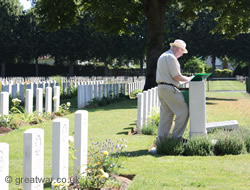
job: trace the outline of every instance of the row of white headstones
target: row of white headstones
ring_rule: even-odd
[[[147,124],[149,117],[152,115],[153,111],[159,109],[160,103],[158,96],[158,87],[154,87],[146,91],[143,91],[143,93],[138,93],[137,98],[137,130],[140,131],[143,127],[143,126]]]
[[[9,92],[9,94],[11,94],[13,98],[16,98],[17,94],[19,94],[21,100],[24,101],[25,94],[24,91],[26,89],[33,89],[33,93],[35,97],[36,95],[36,88],[41,88],[45,89],[47,87],[51,87],[58,86],[58,85],[54,79],[53,81],[51,77],[47,79],[44,77],[30,77],[26,78],[20,77],[9,77],[5,78],[0,78],[1,86],[2,84],[2,89],[1,91]],[[123,83],[138,82],[145,81],[145,77],[126,77],[125,76],[121,77],[70,77],[69,79],[65,77],[61,77],[61,87],[63,90],[63,94],[66,95],[70,95],[71,89],[72,88],[76,88],[80,85],[110,84],[119,83],[117,84]],[[29,81],[28,85],[25,82]]]
[[[9,184],[13,179],[13,183],[17,183],[17,178],[19,184],[23,183],[23,189],[28,190],[42,190],[44,186],[44,182],[53,182],[55,179],[58,183],[63,182],[69,182],[68,170],[69,150],[69,120],[65,118],[58,118],[53,121],[52,136],[52,174],[51,178],[44,178],[44,129],[35,128],[29,129],[24,132],[23,139],[23,177],[18,177],[14,179],[9,175],[9,144],[5,143],[0,143],[0,184],[1,190],[8,190]],[[74,161],[74,180],[78,181],[80,175],[84,173],[87,166],[88,140],[88,112],[84,110],[79,110],[75,112],[74,144],[74,148],[75,150],[74,155],[76,158]]]
[[[14,85],[13,81],[2,82],[2,92],[8,92],[12,97],[13,98],[19,97],[20,99],[20,100],[24,101],[25,99],[25,88],[26,90],[28,89],[32,90],[32,93],[35,98],[36,94],[36,89],[39,88],[44,89],[44,91],[47,87],[51,87],[52,89],[56,86],[58,86],[59,85],[55,82],[57,81],[37,82],[31,82],[27,84],[23,83],[15,83]]]
[[[66,82],[71,82],[69,83],[78,82],[86,81],[84,82],[91,81],[104,81],[105,83],[110,82],[130,82],[143,81],[145,80],[145,76],[115,76],[107,76],[109,77],[103,76],[93,76],[91,77],[81,76],[65,77],[61,76],[61,83]],[[0,77],[0,82],[3,82],[4,84],[8,83],[12,81],[12,83],[23,83],[26,81],[40,82],[49,81],[53,81],[54,79],[54,77],[3,77],[5,78]]]
[[[145,82],[143,81],[139,81],[141,82],[136,82],[126,83],[128,84],[123,83],[117,84],[118,83],[112,84],[108,84],[88,85],[79,85],[78,88],[77,92],[78,94],[77,96],[78,108],[82,108],[89,104],[89,103],[93,98],[101,100],[103,97],[119,98],[119,93],[126,95],[126,90],[129,96],[133,91],[138,90],[142,90],[144,86]]]
[[[55,84],[51,83],[42,83],[38,85],[35,83],[30,83],[32,84],[27,84],[26,88],[25,97],[24,94],[24,85],[19,85],[17,84],[13,85],[9,85],[3,86],[3,90],[0,94],[0,114],[5,115],[9,115],[9,94],[12,93],[12,98],[16,98],[17,93],[21,94],[19,95],[20,99],[25,102],[25,108],[26,114],[31,114],[33,111],[33,97],[36,96],[36,110],[37,114],[43,113],[43,92],[45,87],[45,113],[52,113],[52,98],[54,101],[54,112],[57,112],[59,110],[60,102],[60,87]],[[86,83],[81,83],[84,85],[78,85],[78,108],[82,108],[89,104],[93,98],[98,98],[100,99],[104,97],[113,97],[111,98],[119,97],[119,93],[126,94],[126,88],[129,95],[132,92],[137,89],[143,89],[145,81],[127,83],[127,84],[123,83],[119,84],[99,84],[91,81]],[[52,96],[53,92],[54,94],[53,99]],[[19,92],[16,90],[19,89]],[[48,86],[51,85],[51,87]]]
[[[1,92],[0,95],[0,114],[3,115],[8,115],[9,113],[9,93],[7,92]],[[27,115],[33,113],[33,90],[31,89],[26,89],[25,104],[25,111]],[[45,96],[45,113],[52,113],[52,87],[46,87]],[[37,88],[36,91],[36,111],[38,115],[42,113],[43,113],[43,89],[41,88]],[[56,112],[59,110],[60,102],[60,88],[59,86],[55,86],[54,89],[54,112]]]

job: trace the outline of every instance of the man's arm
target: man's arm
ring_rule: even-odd
[[[186,77],[188,76],[178,75],[176,76],[174,76],[173,79],[179,82],[187,82],[191,80],[194,76]]]

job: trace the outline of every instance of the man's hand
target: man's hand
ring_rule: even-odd
[[[188,76],[178,75],[176,76],[174,76],[173,79],[179,82],[187,82],[191,80],[194,76],[186,77]]]

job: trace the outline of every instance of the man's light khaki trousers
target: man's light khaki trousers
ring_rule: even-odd
[[[158,130],[158,140],[161,140],[160,139],[168,136],[172,125],[174,115],[176,115],[175,124],[174,128],[172,132],[172,137],[176,138],[181,139],[186,127],[188,120],[189,114],[188,107],[180,90],[172,86],[162,84],[164,85],[158,85],[158,94],[161,105],[160,106],[160,120]]]

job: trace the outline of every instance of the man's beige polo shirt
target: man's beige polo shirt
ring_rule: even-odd
[[[181,75],[180,70],[180,65],[177,59],[171,50],[169,50],[165,52],[159,57],[157,64],[156,79],[157,84],[158,83],[163,82],[172,84],[178,87],[180,83],[179,82],[174,80],[173,77],[180,75]]]

